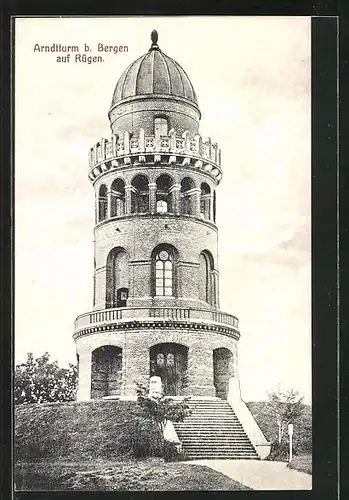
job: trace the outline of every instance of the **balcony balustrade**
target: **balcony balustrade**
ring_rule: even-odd
[[[188,323],[198,323],[202,322],[230,327],[238,330],[239,324],[238,320],[235,316],[219,311],[214,311],[205,309],[170,307],[136,307],[126,308],[116,308],[90,312],[80,315],[75,322],[75,334],[82,330],[94,326],[99,326],[111,323],[120,323],[136,321],[148,321],[155,320],[166,321],[170,320]]]

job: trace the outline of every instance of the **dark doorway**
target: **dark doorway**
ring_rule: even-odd
[[[229,379],[234,375],[233,366],[233,355],[231,351],[225,348],[218,348],[213,351],[214,380],[214,384],[216,392],[216,396],[222,399],[226,400],[228,396],[229,384]]]
[[[116,307],[126,307],[127,303],[128,295],[128,289],[126,288],[121,288],[117,290],[116,295]]]
[[[153,346],[150,350],[150,376],[160,376],[162,382],[164,395],[171,396],[181,395],[186,384],[187,362],[187,353],[188,349],[183,345],[172,343],[164,343]]]
[[[91,399],[98,399],[105,396],[120,395],[121,391],[122,373],[122,349],[114,346],[107,345],[96,349],[92,353],[91,380]]]

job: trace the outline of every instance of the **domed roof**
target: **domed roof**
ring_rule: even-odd
[[[151,35],[152,43],[151,47],[147,53],[140,57],[128,66],[121,76],[117,84],[113,95],[112,106],[129,97],[149,95],[153,94],[173,96],[183,98],[198,106],[197,96],[188,76],[182,67],[174,60],[162,52],[157,44],[158,36],[157,32],[154,30]]]

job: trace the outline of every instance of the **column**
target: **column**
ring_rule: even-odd
[[[201,189],[199,188],[194,188],[196,189],[191,190],[192,196],[191,194],[192,200],[192,215],[194,215],[196,217],[200,217],[200,205]]]
[[[95,224],[97,224],[99,220],[99,199],[98,192],[96,192],[95,195]]]
[[[156,192],[157,186],[155,182],[151,182],[148,184],[149,190],[149,209],[151,214],[155,214],[156,212]]]
[[[130,215],[131,213],[131,195],[133,188],[133,186],[131,185],[126,185],[125,188],[125,215]]]
[[[209,201],[209,218],[212,222],[214,221],[213,208],[214,191],[212,190],[210,194]]]
[[[173,212],[175,215],[179,215],[180,213],[180,191],[181,187],[180,184],[173,184],[171,188],[170,187],[170,191],[172,198],[172,202]]]
[[[219,307],[219,272],[215,269],[214,269],[211,274],[212,278],[213,289],[214,295],[213,293],[214,304],[218,309]]]
[[[90,351],[83,351],[79,353],[79,376],[77,396],[77,401],[89,401],[91,398],[91,355]]]
[[[112,191],[110,190],[108,191],[107,192],[107,219],[111,218],[112,216]]]

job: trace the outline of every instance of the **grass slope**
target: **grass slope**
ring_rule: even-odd
[[[132,432],[135,428],[138,411],[137,403],[132,401],[100,401],[81,403],[74,402],[21,405],[15,408],[15,460],[32,461],[44,459],[48,460],[64,458],[64,460],[79,461],[92,458],[96,459],[100,458],[107,459],[130,455],[132,448],[130,441]],[[157,442],[150,441],[145,445],[150,446],[153,456],[159,456],[159,447]]]

